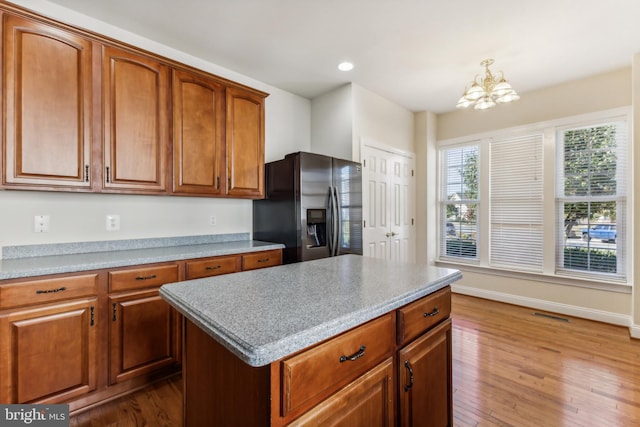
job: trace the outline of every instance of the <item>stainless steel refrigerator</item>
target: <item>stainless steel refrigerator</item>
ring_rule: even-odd
[[[346,253],[362,254],[362,182],[361,167],[359,163],[306,152],[300,152],[287,155],[283,160],[271,162],[265,165],[265,199],[253,201],[253,239],[285,244],[283,263],[290,263],[334,256]]]

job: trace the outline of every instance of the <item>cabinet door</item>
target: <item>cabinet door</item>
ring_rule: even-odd
[[[226,148],[228,181],[227,192],[229,196],[244,198],[262,198],[264,194],[264,98],[253,93],[235,88],[227,88],[226,95],[227,106],[226,129]]]
[[[420,426],[441,427],[453,425],[452,402],[451,338],[451,320],[449,319],[399,351],[398,360],[398,370],[399,404],[401,426]]]
[[[3,29],[3,105],[5,110],[3,184],[9,186],[40,188],[59,187],[90,189],[92,80],[92,43],[76,34],[7,14],[3,14]]]
[[[181,70],[174,70],[173,75],[173,177],[173,193],[209,195],[222,195],[225,178],[222,174],[224,167],[224,87],[214,80]]]
[[[395,426],[394,420],[393,385],[393,367],[392,358],[385,361],[330,397],[295,421],[289,426]]]
[[[176,363],[176,342],[175,313],[167,303],[158,295],[158,290],[109,297],[110,322],[109,335],[110,349],[109,378],[111,385],[137,376],[148,374],[162,367]]]
[[[96,388],[97,354],[96,298],[79,301],[9,312],[0,316],[0,397],[0,403],[60,403],[87,393]]]
[[[148,58],[112,47],[104,47],[103,53],[104,147],[103,188],[116,190],[121,189],[130,192],[162,192],[166,190],[166,174],[168,158],[169,112],[168,101],[169,95],[168,66]]]

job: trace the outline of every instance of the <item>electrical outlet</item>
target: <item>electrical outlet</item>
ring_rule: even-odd
[[[106,230],[109,231],[118,231],[120,228],[120,215],[114,214],[110,214],[106,215]]]
[[[216,225],[216,216],[212,215],[209,218],[209,225],[214,226]]]
[[[34,232],[38,233],[49,232],[50,226],[50,216],[48,215],[38,215],[34,216]]]

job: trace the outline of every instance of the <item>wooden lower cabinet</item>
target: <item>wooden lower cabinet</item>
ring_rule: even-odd
[[[61,403],[85,395],[96,388],[97,368],[97,324],[98,314],[96,297],[51,305],[26,308],[10,311],[0,316],[0,403]]]
[[[399,403],[401,419],[401,426],[415,426],[444,427],[453,426],[452,398],[452,364],[451,320],[448,319],[441,324],[420,337],[402,349],[398,353]]]
[[[185,321],[183,382],[185,427],[209,425],[242,426],[246,425],[297,426],[415,426],[444,427],[453,425],[452,398],[452,355],[450,305],[451,287],[445,288],[316,345],[263,367],[250,367],[189,320]]]
[[[177,363],[177,342],[178,337],[175,318],[177,314],[158,294],[158,289],[133,293],[109,297],[110,320],[109,333],[109,384],[115,384],[138,376],[150,374],[158,369]]]
[[[393,359],[389,358],[378,366],[364,374],[359,378],[318,405],[293,422],[288,426],[316,426],[320,425],[333,426],[341,425],[348,426],[395,426],[393,375]]]

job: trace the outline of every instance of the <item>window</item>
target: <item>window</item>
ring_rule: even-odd
[[[440,252],[441,256],[475,260],[479,257],[476,245],[477,239],[477,224],[479,211],[478,182],[478,160],[479,148],[476,144],[468,146],[446,149],[443,154],[443,175],[442,180],[440,212],[441,224],[441,247]]]
[[[557,135],[558,143],[558,183],[557,187],[558,221],[561,234],[558,239],[559,246],[557,252],[557,269],[565,274],[588,273],[601,273],[625,278],[624,247],[625,238],[626,186],[626,124],[623,120],[591,126],[559,130]]]
[[[627,233],[628,204],[627,199],[628,130],[629,126],[628,109],[606,112],[503,130],[440,143],[438,219],[439,258],[442,262],[471,264],[478,267],[550,276],[565,283],[566,279],[590,280],[593,287],[596,283],[627,284],[627,249],[630,245]]]

